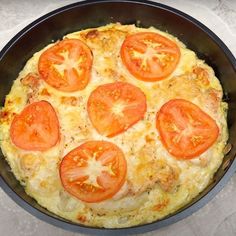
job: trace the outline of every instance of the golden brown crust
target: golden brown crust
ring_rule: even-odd
[[[29,104],[35,101],[37,101],[38,92],[40,84],[40,79],[38,74],[34,73],[28,73],[25,77],[21,78],[20,81],[22,84],[23,85],[27,87],[29,92],[27,94],[27,104]]]
[[[32,177],[36,171],[38,171],[43,160],[42,159],[41,155],[28,154],[24,154],[18,158],[20,158],[20,164],[21,170],[22,170],[25,177]]]
[[[157,204],[152,207],[152,210],[155,211],[161,211],[165,209],[169,204],[170,203],[170,199],[168,198],[166,198],[164,199]]]
[[[166,192],[171,192],[174,188],[178,181],[179,177],[180,171],[178,167],[174,167],[169,163],[166,160],[158,158],[155,153],[155,146],[152,142],[143,146],[140,150],[138,158],[139,162],[135,167],[133,175],[135,177],[131,180],[129,180],[130,189],[129,190],[129,194],[133,194],[135,195],[140,194],[152,188],[157,184]]]

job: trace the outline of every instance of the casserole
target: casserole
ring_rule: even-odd
[[[172,18],[172,21],[169,22],[169,26],[167,23],[167,18],[170,20],[169,16],[164,20],[164,13],[160,14],[157,14],[158,16],[163,18],[164,22],[163,23],[167,25],[163,28],[163,26],[155,24],[154,16],[153,18],[151,14],[155,15],[154,10],[150,8],[152,4],[147,4],[145,5],[141,3],[137,3],[135,14],[139,14],[137,15],[130,17],[134,20],[130,22],[125,19],[124,20],[124,16],[117,16],[112,20],[115,21],[120,21],[123,23],[131,23],[135,22],[135,19],[141,19],[141,21],[145,27],[149,26],[150,25],[154,25],[164,30],[164,28],[178,37],[187,44],[190,48],[199,53],[199,56],[206,60],[211,66],[215,67],[216,73],[218,73],[218,76],[221,80],[224,88],[227,92],[231,93],[233,86],[232,87],[233,81],[235,63],[232,58],[232,62],[231,65],[233,69],[232,70],[232,75],[227,78],[232,78],[232,84],[224,84],[224,76],[227,76],[226,75],[222,73],[224,69],[220,70],[227,64],[224,60],[224,58],[222,54],[221,57],[217,56],[216,43],[215,45],[210,43],[210,39],[206,40],[206,39],[202,40],[205,42],[205,47],[207,48],[204,48],[204,44],[199,44],[199,40],[198,38],[196,42],[193,42],[197,39],[193,39],[190,44],[189,42],[191,42],[187,40],[188,34],[186,31],[186,35],[182,36],[180,32],[177,32],[177,26],[175,29],[173,26],[173,22],[177,22],[176,19]],[[73,31],[75,28],[72,27],[80,27],[81,26],[75,25],[73,26],[72,22],[67,22],[72,28],[73,29],[72,30],[65,27],[65,22],[64,21],[60,27],[64,26],[64,27],[59,36],[59,32],[61,31],[56,31],[56,29],[61,24],[57,24],[59,23],[55,21],[54,24],[51,20],[50,16],[47,16],[45,21],[38,21],[37,26],[32,29],[32,32],[37,32],[39,33],[38,36],[41,35],[44,31],[44,30],[52,32],[55,28],[55,32],[51,34],[47,34],[48,40],[53,39],[51,38],[56,39],[62,36],[62,35],[67,32],[64,30],[68,29],[69,31]],[[107,1],[106,3],[106,7],[98,4],[103,4],[101,2],[94,4],[90,3],[88,4],[80,5],[81,9],[85,10],[85,6],[86,6],[88,11],[87,12],[89,16],[91,10],[92,13],[96,5],[96,10],[99,14],[92,14],[94,15],[90,17],[93,18],[93,22],[89,25],[82,21],[81,24],[85,28],[92,26],[97,26],[100,24],[105,24],[108,19],[111,21],[108,16],[102,20],[101,20],[100,16],[102,16],[100,14],[105,14],[104,12],[105,8],[107,13],[112,11],[111,10],[110,8],[114,7],[113,3],[114,4],[116,5],[116,9],[119,8],[117,4],[119,3],[115,2],[111,3],[110,5]],[[26,54],[30,55],[35,51],[37,46],[35,45],[38,39],[42,44],[43,41],[42,38],[40,40],[39,39],[40,37],[37,37],[37,39],[33,37],[31,39],[26,37],[27,33],[22,35],[21,34],[22,38],[24,44],[30,47],[28,48],[22,47],[22,45],[18,45],[21,49],[17,51],[15,48],[13,53],[19,53],[22,51],[27,52]],[[19,70],[17,72],[16,64],[15,67],[15,75],[11,75],[10,73],[14,72],[10,67],[11,71],[7,71],[7,72],[11,72],[7,74],[2,77],[4,78],[9,78],[9,76],[11,76],[11,80],[16,77],[16,76],[19,71]],[[138,8],[137,6],[142,6],[142,9],[146,11],[147,11],[148,8],[150,11],[147,15],[151,16],[150,17],[149,22],[143,14],[143,11]],[[232,100],[229,101],[229,126],[231,126],[231,120],[230,112],[233,110],[230,110],[233,106],[232,105]],[[63,11],[61,8],[61,13],[56,14],[54,11],[54,19],[61,14],[65,14],[67,12],[65,7]],[[78,9],[77,9],[74,16],[79,22],[78,17],[82,15],[78,13]],[[72,9],[76,10],[75,9],[76,4],[72,5],[67,9],[73,12]],[[27,59],[27,55],[23,56],[21,54],[17,55],[21,58],[23,58]],[[48,24],[49,28],[47,30],[45,27],[45,22],[49,22]],[[123,3],[121,4],[126,4],[131,7],[133,4],[127,2]],[[216,56],[216,61],[212,60],[212,56]],[[43,32],[40,32],[40,26],[43,27],[43,28]],[[43,46],[44,45],[50,41],[44,41]],[[168,14],[167,13],[170,9],[169,10],[165,10],[165,14]],[[8,80],[8,86],[12,83]],[[229,74],[230,75],[230,68],[227,70]],[[99,9],[98,5],[101,6],[100,13]],[[50,26],[51,24],[52,29],[49,30]],[[204,36],[199,33],[202,38]],[[219,67],[220,63],[221,63],[222,67]],[[19,65],[18,69],[23,65]],[[163,12],[163,7],[160,6],[162,10]],[[160,19],[157,19],[158,22],[160,22]],[[5,64],[6,63],[10,64],[5,60]],[[119,15],[119,9],[117,12]],[[71,21],[71,17],[70,17],[69,21]],[[116,13],[116,11],[115,13],[114,11],[114,16]],[[232,129],[233,126],[229,128]],[[31,49],[31,52],[28,53]],[[98,19],[94,18],[98,17]],[[142,17],[144,18],[146,19],[142,19]],[[180,19],[178,19],[179,21],[180,23]],[[3,49],[3,53],[4,55],[4,51]],[[204,53],[206,54],[204,57]],[[7,85],[5,88],[7,89]],[[185,27],[187,28],[186,24]],[[231,154],[233,151],[232,149]],[[63,16],[61,17],[64,18]],[[181,24],[182,26],[182,21]]]

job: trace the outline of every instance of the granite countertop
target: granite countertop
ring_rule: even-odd
[[[186,236],[223,236],[236,236],[236,176],[235,174],[221,192],[211,201],[204,207],[192,215],[181,221],[172,225],[153,232],[146,233],[145,236],[152,236],[156,235],[161,236],[173,236],[177,235]],[[174,7],[194,17],[207,26],[219,36],[229,48],[236,57],[236,0],[200,0],[196,1],[192,0],[159,0],[158,2]],[[0,49],[22,28],[40,16],[57,8],[78,1],[74,0],[42,0],[38,1],[34,0],[0,0]],[[53,235],[62,236],[83,235],[66,231],[43,222],[31,215],[20,207],[14,202],[0,189],[0,235],[9,236],[51,236]]]

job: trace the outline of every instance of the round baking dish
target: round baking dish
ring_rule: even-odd
[[[84,233],[106,235],[113,235],[134,234],[155,230],[159,228],[176,222],[188,216],[200,208],[214,197],[224,186],[236,170],[236,160],[234,159],[236,151],[236,61],[232,54],[222,41],[211,31],[201,23],[184,13],[170,7],[161,4],[145,1],[133,1],[129,0],[119,1],[102,0],[100,1],[87,1],[75,3],[56,10],[41,17],[26,27],[13,38],[9,42],[0,53],[0,70],[1,74],[0,87],[0,93],[1,107],[4,103],[4,98],[9,92],[13,81],[21,70],[28,59],[36,52],[54,40],[60,39],[67,33],[87,28],[99,26],[114,22],[120,22],[124,24],[135,24],[142,27],[146,27],[153,26],[176,36],[187,45],[187,47],[196,52],[199,58],[205,60],[215,71],[216,75],[220,80],[225,93],[224,98],[229,104],[228,118],[229,136],[229,141],[233,146],[231,150],[225,157],[221,166],[215,175],[211,184],[199,195],[183,208],[161,220],[149,224],[120,229],[107,229],[88,227],[70,222],[50,212],[43,208],[33,199],[26,194],[23,187],[21,186],[12,173],[9,166],[0,152],[0,184],[4,191],[18,204],[29,212],[42,220],[67,230]],[[20,61],[15,59],[20,57]]]

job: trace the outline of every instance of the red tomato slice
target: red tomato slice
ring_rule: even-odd
[[[13,143],[18,147],[25,150],[38,151],[44,151],[54,146],[57,142],[59,138],[59,122],[56,114],[51,104],[45,101],[38,101],[40,102],[35,102],[27,106],[23,110],[20,114],[15,116],[12,122],[10,129],[10,136]]]
[[[127,36],[121,47],[121,57],[124,64],[132,75],[141,80],[153,82],[163,79],[172,73],[175,69],[179,61],[180,57],[180,51],[178,46],[174,42],[167,38],[159,34],[151,32],[142,32]]]
[[[146,98],[144,93],[137,87],[128,83],[121,82],[117,82],[99,86],[92,92],[88,100],[87,108],[89,117],[92,123],[95,128],[99,133],[108,137],[112,137],[122,132],[123,132],[143,118],[146,111]]]
[[[121,149],[114,144],[104,141],[89,141],[69,152],[63,159],[60,166],[60,175],[62,183],[66,191],[81,200],[87,202],[99,202],[110,198],[117,193],[125,182],[127,167],[126,160]]]
[[[169,153],[178,158],[183,159],[190,159],[198,156],[207,150],[211,146],[213,145],[217,138],[219,133],[219,129],[215,121],[207,114],[203,111],[196,105],[187,100],[179,99],[173,99],[163,105],[160,110],[157,114],[156,121],[156,126],[160,134],[161,141]]]
[[[71,92],[84,89],[87,85],[89,81],[92,64],[93,57],[91,51],[86,44],[81,41],[77,39],[64,39],[43,52],[39,59],[38,68],[39,73],[44,81],[53,87],[59,90],[67,92]]]

